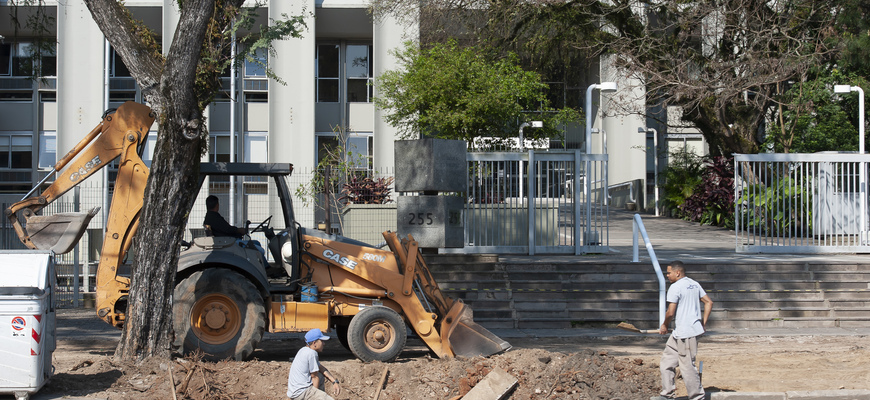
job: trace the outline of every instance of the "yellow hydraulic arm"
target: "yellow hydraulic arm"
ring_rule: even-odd
[[[58,173],[54,182],[38,196],[29,197],[45,180],[20,201],[14,204],[5,211],[22,243],[33,249],[51,249],[60,254],[71,251],[86,229],[89,221],[98,212],[96,208],[85,214],[71,213],[42,216],[37,214],[46,206],[118,157],[118,171],[97,273],[97,311],[100,318],[117,327],[122,327],[125,306],[117,302],[128,294],[130,279],[118,276],[118,269],[130,247],[137,228],[149,171],[138,152],[147,138],[148,132],[155,119],[155,115],[149,107],[133,102],[126,102],[112,114],[104,115],[102,122],[97,126],[54,166],[52,173]]]

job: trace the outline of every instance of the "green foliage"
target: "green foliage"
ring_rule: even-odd
[[[321,158],[310,181],[297,187],[295,194],[306,207],[313,203],[324,209],[324,204],[316,201],[322,194],[326,196],[324,200],[329,202],[330,207],[338,209],[349,203],[356,204],[382,204],[390,202],[390,193],[394,177],[371,179],[371,171],[367,168],[368,160],[348,143],[348,133],[339,128],[335,128],[337,142],[333,145],[325,145],[322,151]],[[341,192],[339,197],[334,195]]]
[[[812,219],[812,187],[809,177],[799,175],[800,169],[784,168],[789,174],[778,175],[771,168],[769,181],[745,186],[737,202],[741,228],[759,233],[768,236],[796,236],[791,232],[812,232],[812,226],[803,227],[799,225],[805,221],[810,226]],[[795,213],[804,213],[799,216]]]
[[[255,63],[264,68],[267,76],[282,84],[286,84],[258,55],[276,56],[273,43],[278,40],[302,37],[302,33],[307,27],[303,15],[291,17],[282,13],[283,20],[271,20],[269,25],[254,26],[261,4],[256,4],[252,7],[237,8],[219,1],[201,51],[200,60],[197,70],[196,84],[197,96],[203,109],[210,103],[221,86],[220,74],[228,68],[240,70],[246,61]],[[237,54],[233,59],[231,46],[234,35],[244,31],[249,33],[235,39],[241,44],[237,48]]]
[[[256,63],[265,69],[267,76],[283,85],[287,85],[269,66],[260,59],[255,56],[262,51],[264,51],[273,57],[278,57],[273,45],[276,40],[283,40],[289,38],[301,38],[303,29],[307,28],[303,15],[295,16],[291,17],[286,14],[282,14],[283,20],[271,20],[272,24],[267,27],[262,27],[257,35],[250,34],[245,36],[242,40],[245,45],[242,52],[237,59],[237,63],[236,68],[239,68],[243,60]],[[243,15],[235,25],[233,29],[238,29],[242,27],[249,29],[253,22],[254,13],[249,8]]]
[[[688,198],[692,196],[695,187],[699,185],[702,181],[703,165],[702,158],[696,154],[686,149],[681,149],[671,153],[668,167],[661,171],[659,177],[661,186],[663,190],[662,206],[673,215],[680,218],[686,217],[682,210],[682,206]]]
[[[843,8],[846,11],[839,14],[838,22],[842,31],[842,36],[837,38],[842,40],[843,47],[839,65],[844,71],[849,71],[865,78],[870,77],[870,18],[870,3],[865,0],[841,0]]]
[[[385,120],[398,129],[402,138],[414,138],[421,134],[428,137],[465,140],[469,141],[476,137],[516,137],[521,123],[531,120],[544,120],[544,129],[526,129],[523,134],[530,139],[560,136],[557,124],[580,120],[580,115],[573,109],[551,109],[545,94],[546,86],[539,74],[521,69],[517,56],[512,54],[497,59],[491,50],[481,47],[462,48],[452,41],[425,49],[419,49],[414,43],[408,42],[403,50],[394,52],[403,68],[386,72],[375,80],[380,94],[375,100],[376,106],[387,111]],[[529,115],[528,111],[534,111],[536,115]]]
[[[707,225],[714,225],[729,228],[734,228],[734,179],[733,158],[718,156],[702,157],[686,149],[671,152],[669,165],[660,175],[660,183],[664,190],[663,206],[673,216]]]
[[[856,94],[833,94],[833,84],[845,84],[867,86],[865,80],[853,74],[847,74],[836,68],[830,71],[826,70],[819,71],[816,79],[794,83],[779,100],[786,105],[779,107],[778,117],[768,128],[767,143],[777,152],[812,153],[822,151],[854,151],[858,149],[858,111]]]

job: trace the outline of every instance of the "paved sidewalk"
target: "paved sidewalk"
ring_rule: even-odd
[[[866,254],[753,254],[736,252],[736,236],[733,230],[709,226],[673,218],[659,217],[648,214],[640,215],[657,258],[661,262],[679,259],[688,263],[713,262],[724,264],[753,262],[760,263],[793,262],[797,261],[837,263],[870,263],[870,257]],[[611,209],[609,213],[609,246],[611,251],[606,254],[589,254],[580,256],[568,255],[551,256],[547,255],[499,255],[499,261],[510,263],[565,263],[588,262],[631,262],[633,253],[633,221],[635,213],[618,209]],[[639,262],[649,263],[650,258],[642,238],[639,238]]]
[[[705,399],[708,400],[812,400],[816,399],[835,400],[870,400],[870,390],[820,390],[816,391],[799,391],[777,392],[719,392],[707,393]],[[679,397],[674,400],[688,400],[688,397]],[[659,397],[651,397],[651,400],[657,399]]]

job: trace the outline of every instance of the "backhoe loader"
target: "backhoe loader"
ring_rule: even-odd
[[[296,223],[287,179],[293,171],[292,164],[204,163],[200,165],[201,184],[208,177],[217,180],[240,176],[259,193],[277,194],[282,218],[273,225],[271,215],[249,232],[262,232],[268,242],[266,247],[271,263],[250,240],[207,236],[194,238],[180,254],[173,298],[174,345],[181,354],[200,349],[210,360],[250,358],[265,332],[303,332],[314,328],[334,330],[342,344],[363,361],[393,361],[403,351],[410,328],[439,358],[485,356],[508,350],[510,345],[473,321],[473,311],[463,302],[442,294],[412,236],[401,238],[394,232],[383,232],[388,250],[344,237],[302,227]],[[97,315],[115,327],[123,327],[130,278],[122,275],[122,263],[134,240],[149,171],[141,158],[142,145],[155,118],[149,107],[129,101],[112,113],[106,112],[101,123],[53,167],[58,177],[40,195],[23,199],[5,211],[23,244],[33,249],[51,249],[60,255],[72,249],[98,210],[45,216],[38,214],[48,204],[117,157],[120,161],[97,274]]]

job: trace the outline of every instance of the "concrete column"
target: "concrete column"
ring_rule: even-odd
[[[163,0],[162,13],[162,51],[164,55],[168,54],[180,17],[180,11],[176,0]]]
[[[614,93],[607,93],[601,94],[601,126],[607,133],[607,151],[609,155],[608,172],[608,184],[612,185],[639,179],[646,181],[646,154],[643,150],[646,146],[646,133],[638,133],[638,127],[646,127],[645,110],[645,87],[641,81],[615,68],[610,58],[602,56],[601,65],[601,81],[614,81],[618,83],[618,91]],[[642,199],[642,192],[635,192],[636,200]],[[597,147],[595,153],[600,152]]]
[[[390,52],[395,49],[400,49],[405,41],[419,42],[419,27],[417,21],[410,21],[398,20],[389,15],[379,19],[375,19],[374,24],[373,40],[374,76],[378,77],[386,71],[395,69],[399,67],[398,61]],[[376,108],[374,122],[374,147],[373,151],[374,159],[374,169],[379,170],[393,170],[395,162],[394,151],[394,143],[397,138],[397,129],[391,126],[383,119],[385,112]],[[379,96],[377,85],[374,91],[376,97]]]
[[[287,84],[283,85],[273,80],[269,80],[269,122],[268,151],[269,162],[292,162],[297,170],[309,170],[314,168],[316,163],[315,114],[315,64],[313,59],[315,55],[315,18],[307,17],[306,22],[308,26],[301,39],[290,39],[274,42],[278,57],[270,57],[269,65]],[[310,12],[315,9],[315,0],[297,1],[274,1],[269,3],[269,17],[273,19],[282,19],[282,13],[291,16]]]
[[[58,26],[57,37],[57,105],[58,109],[57,150],[58,158],[62,157],[99,123],[103,112],[104,36],[92,18],[84,2],[78,1],[57,3],[57,22]]]

